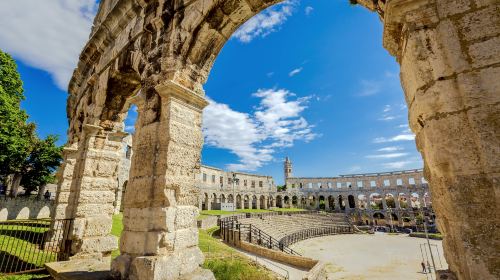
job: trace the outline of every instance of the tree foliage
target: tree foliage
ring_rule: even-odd
[[[23,92],[23,85],[14,60],[7,54],[0,50],[0,174],[10,174],[19,172],[25,159],[29,155],[34,134],[34,125],[27,123],[28,117],[25,111],[20,108],[20,103],[25,98]]]
[[[16,64],[10,55],[0,50],[0,177],[9,184],[12,189],[11,193],[15,194],[19,181],[25,188],[27,194],[41,186],[54,181],[53,173],[60,163],[62,159],[62,148],[56,145],[57,137],[53,135],[49,135],[46,139],[42,140],[37,137],[35,131],[35,124],[27,122],[28,116],[25,111],[20,108],[21,101],[25,99],[22,81],[18,72]],[[18,179],[11,180],[5,180],[9,177]]]
[[[38,187],[43,186],[49,183],[55,183],[55,178],[54,173],[62,160],[62,147],[58,147],[56,144],[58,137],[54,135],[49,135],[46,139],[42,140],[40,139],[36,139],[33,144],[31,152],[29,156],[26,160],[23,168],[21,184],[25,190],[27,195],[34,191],[38,190]]]

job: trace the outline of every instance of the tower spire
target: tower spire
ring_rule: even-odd
[[[292,163],[288,156],[285,159],[284,166],[284,170],[285,184],[287,179],[292,177]]]

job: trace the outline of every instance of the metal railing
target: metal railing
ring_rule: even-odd
[[[67,260],[69,257],[71,242],[68,237],[73,221],[72,219],[67,219],[52,221],[49,219],[36,219],[32,220],[15,220],[0,222],[0,274],[12,274],[30,272],[44,269],[44,264],[48,262]],[[54,223],[52,227],[50,223]],[[52,228],[57,230],[50,230]]]
[[[284,237],[279,242],[285,246],[289,246],[297,242],[311,238],[316,237],[328,235],[344,234],[353,233],[352,227],[348,226],[334,226],[330,227],[311,228],[300,230],[302,231],[295,232]]]

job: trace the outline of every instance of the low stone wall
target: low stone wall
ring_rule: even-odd
[[[328,276],[327,267],[326,268],[327,263],[322,261],[318,261],[316,265],[311,269],[309,271],[302,279],[303,280],[327,280]]]
[[[29,219],[37,219],[50,218],[50,214],[53,206],[54,205],[53,201],[42,200],[38,200],[31,198],[0,198],[0,221],[12,220]]]
[[[300,256],[292,255],[287,254],[280,251],[270,249],[266,248],[243,241],[241,242],[236,242],[235,245],[248,252],[270,259],[289,265],[310,270],[318,263],[318,261],[310,258]]]
[[[201,220],[198,220],[197,223],[198,228],[203,229],[209,229],[217,226],[218,217],[216,216],[209,216],[211,217],[207,217]]]

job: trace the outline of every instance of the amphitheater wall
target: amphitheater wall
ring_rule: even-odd
[[[287,254],[280,251],[270,249],[266,248],[243,241],[236,243],[237,246],[246,251],[269,259],[289,265],[295,266],[300,268],[304,268],[309,270],[313,268],[318,262],[318,260],[311,259],[306,257]]]
[[[37,200],[21,198],[16,198],[14,199],[8,198],[0,200],[0,221],[12,220],[29,219],[39,219],[50,218],[50,214],[54,204],[53,201],[43,200]]]

